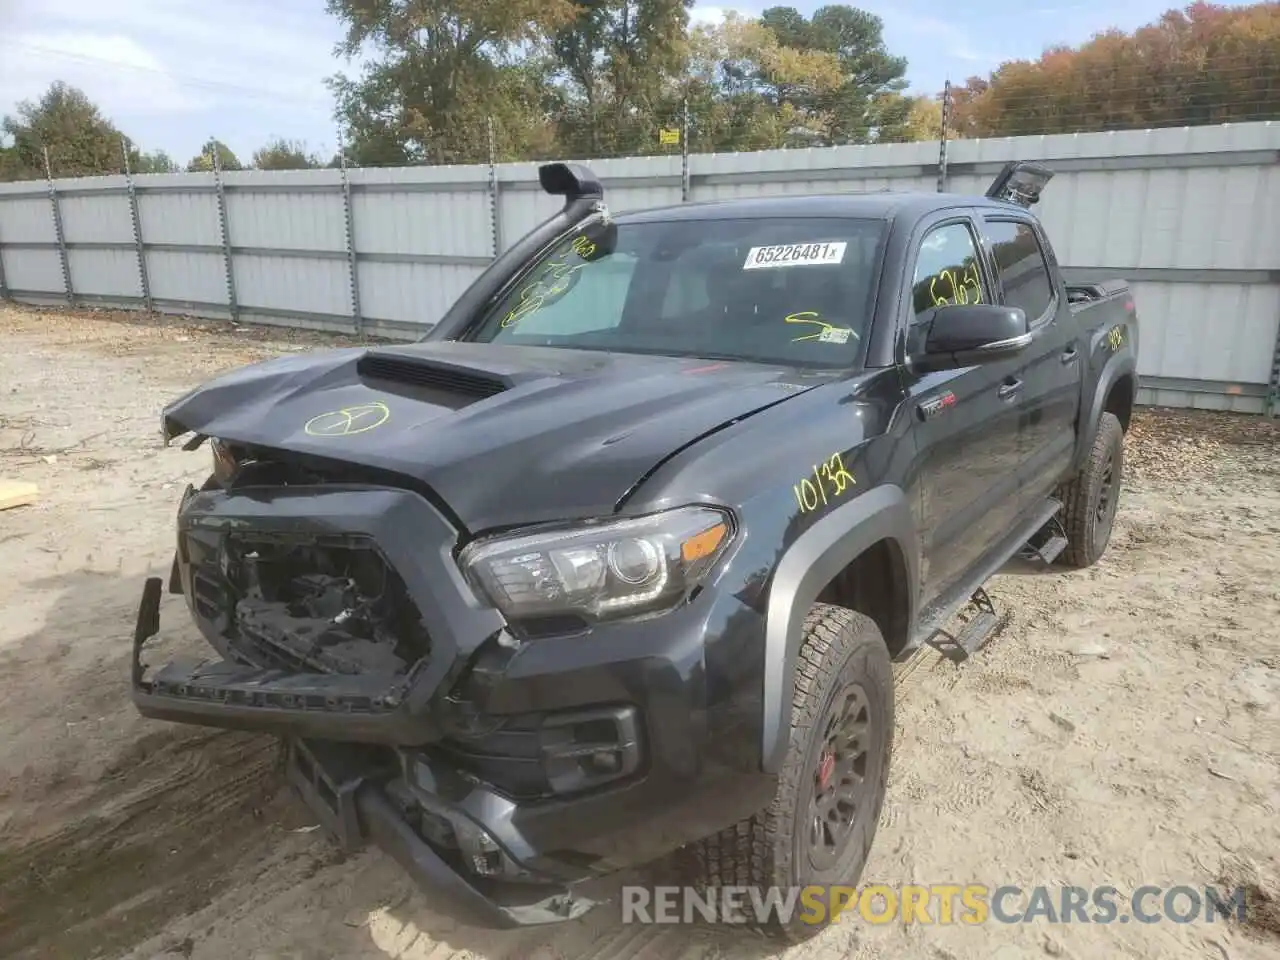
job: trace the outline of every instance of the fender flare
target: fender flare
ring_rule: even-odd
[[[1119,379],[1127,375],[1133,378],[1134,387],[1131,402],[1136,401],[1138,386],[1138,376],[1136,370],[1136,358],[1127,353],[1118,353],[1109,358],[1102,368],[1088,405],[1087,410],[1082,411],[1085,415],[1078,433],[1078,443],[1075,459],[1075,466],[1077,470],[1081,468],[1087,458],[1095,440],[1108,393]]]
[[[914,623],[919,567],[915,525],[906,492],[894,485],[881,485],[835,509],[812,526],[789,547],[775,569],[766,612],[761,743],[761,767],[767,774],[780,771],[789,745],[795,665],[802,642],[803,620],[822,589],[846,566],[875,543],[883,539],[896,540],[908,567],[906,572],[910,609],[910,622]]]

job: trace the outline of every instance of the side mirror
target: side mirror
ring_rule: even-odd
[[[918,334],[916,354],[932,366],[965,366],[1005,358],[1021,351],[1031,343],[1031,334],[1025,313],[1021,308],[990,304],[948,304],[934,308],[917,324]]]

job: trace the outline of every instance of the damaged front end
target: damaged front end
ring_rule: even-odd
[[[408,490],[347,482],[263,483],[261,473],[224,489],[188,490],[179,509],[177,554],[171,588],[183,594],[195,623],[222,659],[174,662],[151,672],[142,666],[142,638],[135,647],[133,698],[142,714],[156,718],[327,739],[399,745],[420,745],[439,739],[438,688],[463,668],[475,649],[505,628],[500,615],[469,600],[451,553],[459,534],[427,500]],[[458,638],[474,638],[474,646],[461,650]],[[149,623],[158,613],[139,618]]]

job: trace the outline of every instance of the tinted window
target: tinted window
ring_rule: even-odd
[[[885,223],[877,220],[766,218],[635,223],[615,222],[606,228],[597,222],[561,242],[534,263],[506,295],[500,297],[468,339],[483,341],[683,356],[714,356],[813,366],[845,367],[853,362],[868,328]]]
[[[1053,290],[1043,254],[1034,230],[1025,223],[1000,221],[986,223],[986,231],[992,243],[1006,304],[1023,308],[1029,321],[1033,322],[1045,314],[1053,299]]]
[[[971,232],[966,225],[957,223],[941,226],[928,233],[922,241],[913,277],[913,300],[914,312],[917,316],[934,307],[949,304],[990,302],[990,297],[984,287],[978,263],[977,249]]]

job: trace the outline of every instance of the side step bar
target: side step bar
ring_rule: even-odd
[[[999,615],[985,589],[979,587],[970,598],[970,605],[975,608],[972,616],[954,637],[940,628],[924,642],[955,663],[962,663],[985,645],[1007,621],[1007,617]]]
[[[924,630],[912,647],[922,644],[931,647],[956,664],[963,662],[989,642],[1007,622],[1007,617],[998,613],[982,585],[1014,557],[1047,565],[1052,564],[1067,546],[1068,541],[1059,516],[1063,503],[1054,497],[1045,500],[1007,540],[988,554],[975,577],[948,593],[949,599],[944,599],[922,616]],[[972,614],[954,636],[943,629],[950,617],[966,607],[973,607]]]
[[[1047,566],[1052,565],[1068,544],[1068,538],[1059,516],[1055,514],[1053,518],[1027,542],[1017,554],[1018,559]]]

